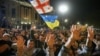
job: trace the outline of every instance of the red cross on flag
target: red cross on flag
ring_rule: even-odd
[[[29,0],[30,2],[39,14],[42,14],[51,12],[53,9],[53,7],[51,7],[49,2],[51,1],[48,0]]]

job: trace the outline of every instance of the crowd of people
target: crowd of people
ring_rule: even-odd
[[[81,26],[77,25],[72,25],[70,29],[64,30],[45,30],[47,29],[38,30],[35,28],[29,29],[29,30],[13,29],[0,28],[0,56],[100,56],[100,33],[95,33],[95,31],[93,27],[89,26],[88,26],[86,30],[84,31],[81,30]]]

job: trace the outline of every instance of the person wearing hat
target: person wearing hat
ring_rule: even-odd
[[[9,39],[10,41],[10,34],[6,33],[4,33],[3,36],[2,40],[8,41]]]

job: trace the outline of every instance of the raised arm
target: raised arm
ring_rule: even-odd
[[[74,56],[73,51],[72,53],[71,47],[72,43],[76,42],[75,41],[80,39],[80,37],[81,27],[77,25],[72,25],[71,30],[71,34],[68,40],[65,44],[60,51],[58,56],[68,56],[66,55],[70,56]]]
[[[50,33],[48,33],[46,39],[47,46],[48,46],[46,50],[47,56],[54,56],[54,47],[55,39],[55,35]]]
[[[88,27],[87,30],[88,33],[87,38],[86,45],[87,47],[91,47],[92,46],[92,42],[94,38],[94,31],[93,27]]]

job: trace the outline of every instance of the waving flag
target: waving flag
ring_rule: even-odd
[[[39,14],[45,22],[50,29],[54,29],[55,27],[59,26],[59,21],[57,20],[58,16],[56,15],[42,15],[48,13],[52,11],[53,11],[53,7],[49,5],[51,4],[49,2],[51,1],[47,0],[29,0],[31,4],[32,4],[35,9]]]
[[[59,21],[57,20],[58,16],[56,15],[41,15],[41,16],[47,25],[50,29],[54,29],[54,28],[59,26]]]
[[[42,14],[51,12],[53,10],[53,6],[52,8],[49,3],[51,1],[47,0],[29,0],[30,2],[39,14]]]

